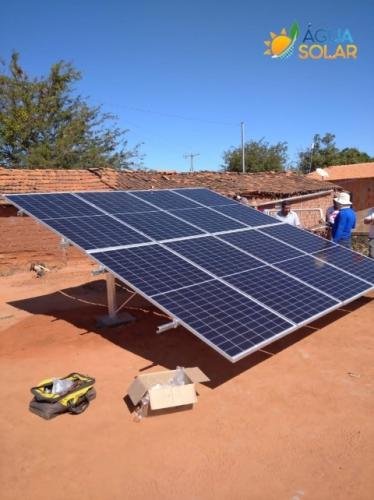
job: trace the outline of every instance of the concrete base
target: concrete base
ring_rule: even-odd
[[[116,316],[112,318],[108,315],[98,317],[96,325],[100,328],[117,326],[133,322],[135,321],[135,317],[130,314],[126,312],[124,312],[116,315]]]

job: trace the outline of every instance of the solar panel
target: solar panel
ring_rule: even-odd
[[[210,275],[192,265],[161,246],[156,244],[132,248],[95,253],[94,258],[117,275],[120,279],[124,280],[151,298],[155,294],[166,292],[209,280],[213,279]]]
[[[199,284],[181,290],[153,296],[155,300],[163,307],[169,311],[197,335],[225,356],[235,361],[264,345],[271,339],[279,335],[284,335],[293,325],[262,306],[222,283],[216,280]]]
[[[158,241],[196,235],[204,233],[200,230],[187,223],[180,220],[165,212],[157,211],[159,212],[150,212],[130,214],[117,214],[116,217],[129,224],[136,229],[142,232],[148,236]]]
[[[124,213],[145,212],[157,210],[156,208],[140,200],[128,193],[123,191],[116,191],[114,192],[85,192],[79,193],[79,197],[91,203],[110,214]]]
[[[268,266],[263,267],[224,278],[225,280],[287,318],[295,323],[302,323],[331,308],[337,305],[339,302],[333,299],[281,272]]]
[[[370,259],[362,255],[340,246],[333,246],[335,247],[316,253],[315,256],[328,263],[338,267],[364,280],[373,285],[374,283],[374,259]]]
[[[214,207],[222,205],[235,205],[238,203],[232,199],[226,197],[218,194],[207,189],[202,188],[196,189],[190,188],[192,189],[175,189],[172,191],[181,195],[197,202],[203,205],[210,207]]]
[[[217,276],[222,276],[236,273],[255,268],[264,265],[262,262],[241,251],[229,246],[225,242],[213,237],[204,237],[168,243],[167,246],[171,248],[188,259],[201,266]]]
[[[151,240],[143,235],[106,215],[101,216],[87,217],[81,217],[50,219],[45,221],[50,227],[59,233],[85,250],[90,250],[116,246],[123,246],[150,242]]]
[[[7,199],[86,251],[105,268],[151,301],[231,361],[235,361],[294,330],[298,327],[356,298],[372,288],[374,281],[374,261],[268,216],[208,190],[196,188],[152,191],[32,194],[28,195],[9,195]]]
[[[67,193],[57,194],[10,195],[6,197],[20,208],[37,218],[43,220],[58,218],[75,217],[101,215],[104,213],[87,204],[83,201],[71,194]]]
[[[305,255],[305,256],[282,262],[275,266],[298,278],[316,287],[322,291],[341,301],[344,301],[361,294],[371,288],[369,284],[344,272],[336,268],[331,266],[322,260],[318,259],[313,256]]]
[[[224,240],[249,253],[263,260],[268,263],[275,263],[302,255],[303,253],[279,241],[272,239],[256,230],[247,230],[234,233],[229,233],[224,235],[220,235],[220,239]]]
[[[279,224],[282,222],[276,219],[250,207],[243,206],[242,204],[236,203],[233,205],[221,207],[214,207],[217,211],[223,214],[231,217],[251,227],[255,227],[272,224]]]
[[[182,219],[193,224],[210,233],[244,228],[247,227],[239,222],[219,214],[208,208],[198,208],[196,209],[179,210],[169,211]]]
[[[335,244],[323,238],[310,233],[305,230],[302,230],[288,224],[282,224],[270,227],[261,228],[260,231],[277,239],[294,246],[308,253],[312,253],[323,249],[335,246]]]
[[[164,210],[180,209],[191,208],[197,208],[199,205],[190,200],[171,191],[165,190],[155,190],[153,191],[132,191],[131,195],[148,202],[157,207]]]

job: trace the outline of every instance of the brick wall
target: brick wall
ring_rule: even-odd
[[[318,195],[314,197],[310,198],[295,200],[291,201],[291,208],[296,211],[299,216],[302,226],[306,228],[313,228],[320,225],[321,213],[322,211],[322,218],[324,221],[327,208],[331,206],[333,195],[330,193],[322,195]],[[273,210],[278,206],[275,204],[273,205],[267,205],[260,208]],[[279,210],[280,208],[280,203],[278,202]],[[299,211],[296,209],[302,209]]]
[[[48,267],[60,266],[65,264],[65,257],[63,251],[60,246],[60,238],[55,234],[28,216],[17,216],[17,210],[13,207],[0,204],[0,276],[10,274],[16,271],[29,269],[31,262],[42,262]],[[70,246],[66,253],[69,260],[74,259],[87,259],[82,252]]]
[[[374,207],[374,178],[369,178],[365,179],[345,179],[337,182],[341,185],[343,189],[352,193],[352,198],[354,209],[358,211],[365,210],[369,208]]]

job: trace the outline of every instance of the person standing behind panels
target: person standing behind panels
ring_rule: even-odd
[[[349,193],[343,192],[336,198],[333,200],[338,204],[339,212],[336,217],[332,229],[332,241],[348,248],[351,248],[351,234],[356,225],[356,215],[354,211],[351,207],[352,203],[351,202]]]
[[[368,247],[369,253],[369,257],[373,259],[374,259],[374,208],[370,208],[368,214],[364,219],[364,224],[370,224],[369,233],[368,232],[369,244],[369,249]]]
[[[333,205],[329,207],[326,211],[325,222],[326,222],[327,232],[327,237],[330,241],[331,239],[332,228],[336,217],[339,212],[339,208],[334,198],[333,203]]]
[[[329,207],[326,211],[326,218],[325,216],[326,223],[332,226],[339,211],[339,208],[335,197],[333,200],[333,205]]]
[[[238,194],[234,196],[234,199],[242,204],[247,205],[249,205],[248,199],[246,197],[242,197],[242,196]]]
[[[290,202],[286,200],[283,200],[281,206],[281,210],[277,212],[275,216],[277,219],[292,225],[300,228],[301,226],[299,218],[296,212],[292,211]]]

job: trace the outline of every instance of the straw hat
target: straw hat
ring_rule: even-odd
[[[334,197],[334,201],[341,205],[350,205],[353,203],[350,201],[350,197],[349,193],[345,192],[341,192],[335,199]]]

